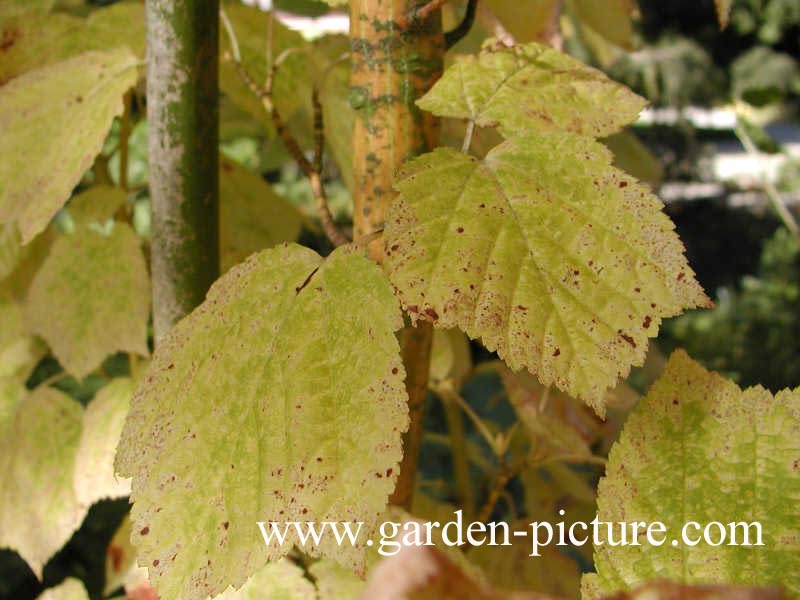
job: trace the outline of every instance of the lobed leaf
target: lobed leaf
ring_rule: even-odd
[[[411,318],[431,320],[440,328],[458,327],[500,355],[514,371],[526,367],[546,386],[553,385],[604,412],[604,391],[629,372],[631,365],[644,362],[648,338],[655,336],[662,318],[680,313],[682,309],[709,304],[685,259],[682,245],[659,201],[633,179],[610,166],[610,153],[596,141],[571,134],[542,134],[509,139],[480,160],[446,149],[439,149],[405,164],[394,184],[400,194],[390,212],[384,234],[387,272]]]
[[[394,332],[403,325],[395,297],[378,267],[363,256],[340,249],[324,260],[311,250],[295,245],[285,245],[261,252],[236,266],[213,285],[204,303],[174,327],[157,348],[148,372],[133,399],[117,457],[118,473],[133,477],[133,540],[162,598],[202,598],[241,584],[268,561],[284,557],[298,540],[291,532],[284,546],[265,546],[256,521],[363,521],[365,534],[373,531],[393,488],[401,453],[401,434],[407,426],[404,373]],[[307,544],[302,548],[313,556],[327,556],[351,568],[363,568],[364,544],[338,546],[330,535],[318,545]]]
[[[148,273],[138,237],[127,224],[116,223],[110,235],[106,236],[87,228],[81,228],[72,235],[59,237],[34,277],[26,298],[25,313],[29,328],[46,340],[64,369],[80,379],[99,366],[106,357],[117,350],[147,355],[147,325],[150,301]]]
[[[459,56],[427,94],[416,102],[420,107],[439,116],[468,119],[483,127],[497,126],[505,137],[532,131],[565,131],[592,136],[604,136],[615,132],[636,119],[645,104],[644,100],[622,85],[611,81],[603,73],[551,48],[535,43],[506,47],[490,39],[477,56]]]
[[[100,150],[113,118],[123,112],[122,96],[137,80],[137,58],[128,49],[116,49],[105,52],[94,51],[81,54],[60,63],[49,65],[24,73],[0,88],[0,129],[4,134],[4,142],[0,150],[0,223],[16,222],[25,244],[45,228],[52,217],[64,204]]]
[[[606,477],[598,485],[598,519],[611,522],[660,521],[666,525],[669,539],[662,545],[595,546],[596,575],[588,576],[585,585],[597,591],[586,598],[627,589],[654,578],[667,578],[683,584],[708,583],[784,586],[792,596],[800,593],[800,516],[797,510],[800,490],[800,389],[783,391],[774,396],[759,386],[743,390],[718,374],[707,371],[681,350],[672,355],[662,375],[627,421],[620,438],[610,453]],[[764,546],[728,545],[730,530],[725,545],[712,546],[703,542],[691,548],[680,542],[680,530],[689,520],[701,523],[760,522]],[[738,543],[744,541],[744,531],[738,528]],[[756,542],[755,531],[750,531],[750,543]],[[713,528],[713,540],[719,537],[719,530]]]

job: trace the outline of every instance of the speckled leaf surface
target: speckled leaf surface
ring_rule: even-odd
[[[374,263],[341,247],[325,260],[311,250],[291,244],[263,251],[231,269],[212,286],[204,303],[174,327],[158,347],[144,380],[134,395],[117,456],[118,473],[133,477],[134,544],[162,598],[203,598],[241,584],[268,561],[284,557],[296,540],[292,533],[284,545],[266,546],[255,522],[296,520],[365,521],[364,533],[374,529],[396,479],[401,452],[401,433],[407,426],[404,373],[394,332],[402,326],[401,314],[389,283]],[[309,543],[303,548],[313,555],[324,555],[355,569],[363,566],[364,546],[339,545],[328,535],[317,548]]]
[[[24,243],[45,228],[52,217],[63,205],[100,150],[114,117],[122,113],[122,94],[135,84],[137,76],[136,57],[127,49],[117,49],[105,52],[94,51],[81,54],[62,62],[46,66],[24,73],[0,88],[0,129],[3,133],[3,143],[0,147],[0,223],[17,222]]]
[[[80,228],[73,234],[57,238],[47,257],[33,279],[26,299],[25,314],[31,331],[39,335],[48,343],[57,359],[66,370],[80,379],[100,365],[107,355],[117,351],[124,351],[147,355],[146,330],[149,313],[149,279],[139,239],[128,225],[117,222],[109,237],[88,228]]]
[[[43,566],[52,555],[65,544],[81,523],[84,513],[79,506],[73,492],[73,469],[81,431],[82,408],[78,402],[53,388],[39,388],[27,397],[20,383],[0,382],[0,478],[3,484],[0,488],[0,547],[9,547],[17,551],[41,579]]]
[[[87,509],[98,500],[127,496],[130,492],[130,480],[116,476],[114,472],[114,458],[134,387],[132,380],[123,377],[113,380],[99,391],[87,406],[83,416],[83,427],[76,462],[74,483],[76,496],[79,504]]]
[[[608,79],[603,73],[549,47],[533,43],[508,48],[490,40],[477,56],[460,56],[427,94],[417,102],[420,107],[439,116],[470,119],[480,126],[497,126],[506,137],[523,132],[563,130],[584,135],[597,136],[609,135],[636,119],[646,102],[624,86]]]
[[[743,390],[718,374],[708,372],[680,350],[673,354],[659,380],[629,418],[618,442],[611,450],[606,477],[600,481],[598,493],[598,514],[600,521],[661,521],[668,527],[667,543],[657,547],[643,542],[641,546],[595,546],[595,563],[598,574],[590,576],[586,587],[607,595],[659,577],[682,583],[715,583],[757,585],[784,585],[793,596],[800,594],[800,466],[800,390],[784,391],[774,395],[759,387]],[[669,539],[680,540],[680,530],[688,520],[701,523],[760,522],[763,530],[763,547],[697,545],[693,548]],[[718,539],[719,531],[712,527],[712,539]],[[743,529],[738,529],[739,542],[743,542]],[[688,531],[694,539],[703,532]]]
[[[231,589],[215,597],[214,600],[313,600],[317,598],[317,592],[310,580],[305,578],[303,570],[298,566],[286,559],[267,564],[249,578],[241,588],[235,590]]]
[[[253,253],[283,242],[295,241],[300,233],[303,220],[302,214],[286,200],[275,193],[270,186],[258,175],[249,171],[234,161],[224,157],[220,161],[220,245],[221,268],[223,272]]]
[[[406,164],[395,181],[399,196],[390,213],[384,235],[387,271],[412,319],[427,319],[444,328],[456,326],[497,353],[514,370],[526,367],[546,385],[554,384],[572,396],[582,398],[602,413],[605,391],[644,359],[648,338],[656,335],[661,318],[678,314],[684,308],[709,304],[684,257],[684,249],[658,199],[631,178],[610,166],[610,153],[600,144],[588,138],[562,133],[520,137],[503,142],[481,161],[449,149],[439,149]]]

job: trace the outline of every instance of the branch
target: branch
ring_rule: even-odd
[[[233,63],[239,75],[250,90],[260,99],[265,110],[270,117],[278,135],[301,170],[309,180],[319,219],[326,236],[333,245],[338,247],[349,243],[347,236],[337,227],[330,210],[321,175],[324,144],[324,128],[322,108],[316,86],[312,93],[314,148],[313,162],[308,160],[296,139],[292,136],[272,98],[272,86],[277,69],[283,61],[294,49],[286,49],[273,63],[271,53],[271,39],[267,56],[268,66],[266,80],[263,86],[259,86],[253,79],[242,63],[234,30],[224,11],[220,9],[220,16],[231,41],[232,53],[226,53],[224,58]]]
[[[467,35],[472,27],[476,16],[478,0],[468,0],[465,14],[462,20],[453,30],[446,32],[444,37],[445,41],[445,49],[448,50],[451,48]]]

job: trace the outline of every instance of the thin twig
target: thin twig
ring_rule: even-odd
[[[441,395],[443,401],[447,426],[451,443],[450,447],[453,466],[453,474],[460,506],[464,509],[466,517],[471,520],[474,509],[474,501],[469,473],[469,461],[467,456],[464,426],[460,408],[443,389]]]
[[[268,32],[267,76],[264,85],[259,87],[242,64],[240,55],[237,61],[238,43],[233,29],[226,16],[223,21],[233,49],[233,56],[226,54],[225,59],[232,59],[238,74],[253,93],[260,99],[278,134],[291,156],[304,174],[309,180],[319,219],[326,236],[334,246],[342,246],[350,241],[336,224],[331,213],[321,174],[324,145],[324,127],[322,107],[316,86],[313,87],[312,97],[314,132],[314,152],[313,161],[308,160],[297,141],[290,133],[277,107],[272,99],[272,88],[275,73],[282,62],[291,53],[292,49],[283,52],[273,62],[272,57],[272,29],[273,13],[270,11],[270,26]]]
[[[487,522],[497,502],[502,495],[508,483],[519,471],[519,465],[513,468],[501,461],[500,470],[496,478],[493,486],[486,501],[480,510],[475,520],[479,522]]]
[[[331,243],[337,247],[348,244],[350,241],[338,227],[333,218],[328,205],[327,197],[318,172],[314,171],[308,174],[313,196],[315,200],[317,211],[323,230]]]
[[[430,0],[425,4],[414,8],[408,11],[408,15],[401,15],[398,19],[398,24],[403,28],[408,28],[411,24],[422,21],[444,5],[448,0]]]
[[[497,454],[496,442],[495,438],[488,429],[485,424],[464,399],[457,393],[452,394],[452,398],[467,415],[492,450]]]
[[[792,213],[790,212],[774,185],[764,172],[760,176],[761,183],[767,197],[783,223],[795,237],[800,235],[800,228]],[[741,123],[741,118],[735,129],[735,133],[750,156],[759,161],[762,155]]]
[[[234,62],[241,63],[241,56],[238,44],[238,42],[231,23],[223,7],[220,7],[220,17],[229,39],[230,40]]]
[[[475,123],[472,119],[467,122],[466,128],[465,137],[462,144],[461,152],[468,155],[471,144],[474,131]]]
[[[472,27],[476,16],[478,0],[468,0],[468,2],[464,16],[460,23],[453,29],[445,33],[444,37],[445,41],[445,49],[449,50],[468,34]]]

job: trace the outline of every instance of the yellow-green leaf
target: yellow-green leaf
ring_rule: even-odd
[[[0,55],[0,85],[29,70],[63,60],[89,50],[104,50],[127,45],[137,57],[144,58],[144,5],[140,2],[132,1],[118,3],[93,11],[86,20],[58,12],[47,15],[31,12],[4,19],[0,16],[0,37],[3,41],[3,51]]]
[[[21,243],[21,239],[16,225],[12,223],[0,225],[0,281],[6,278],[16,267],[23,254],[23,249]]]
[[[225,271],[254,252],[282,243],[296,240],[300,233],[304,217],[290,203],[273,192],[272,188],[260,177],[229,159],[222,157],[220,164],[220,253],[222,270]]]
[[[73,491],[73,469],[81,431],[82,408],[78,402],[53,388],[40,388],[27,397],[20,384],[0,385],[0,479],[4,483],[0,489],[0,547],[9,547],[17,551],[41,579],[43,566],[52,555],[65,544],[81,523],[84,513],[78,504]]]
[[[37,67],[66,58],[69,54],[70,41],[75,34],[81,32],[84,23],[82,19],[59,13],[44,16],[36,13],[28,13],[5,19],[0,22],[0,37],[3,41],[3,50],[0,54],[0,86],[25,72]]]
[[[512,537],[508,546],[503,545],[491,546],[487,544],[481,545],[470,550],[469,559],[482,568],[489,582],[493,585],[520,592],[526,591],[552,595],[564,599],[575,599],[579,598],[580,582],[580,571],[577,562],[554,546],[544,546],[539,549],[541,556],[531,557],[531,540],[527,537]],[[510,523],[510,530],[530,533],[529,522]],[[543,521],[541,515],[532,515],[532,520]]]
[[[87,225],[91,223],[97,223],[101,224],[112,218],[118,209],[126,203],[126,193],[120,188],[101,184],[94,186],[70,199],[68,206],[68,211],[78,225]]]
[[[534,131],[564,131],[593,136],[609,135],[636,119],[646,102],[624,86],[608,79],[603,73],[551,48],[536,43],[507,47],[489,39],[478,55],[458,57],[431,90],[417,102],[420,107],[439,116],[470,119],[480,126],[497,126],[505,136]]]
[[[429,383],[433,388],[447,381],[455,391],[459,390],[462,382],[468,375],[472,369],[472,363],[469,342],[465,334],[457,329],[438,329],[434,331],[430,361]]]
[[[89,600],[89,596],[83,583],[78,579],[70,577],[57,586],[46,590],[38,597],[38,600]]]
[[[631,17],[637,9],[636,0],[568,0],[570,7],[576,16],[600,35],[609,41],[628,50],[633,49],[632,37],[633,33]]]
[[[350,570],[343,567],[331,559],[321,559],[310,566],[309,571],[314,578],[320,600],[350,600],[354,598],[360,598],[365,583]]]
[[[53,7],[55,0],[4,0],[0,7],[0,18],[4,18],[18,15],[26,13],[33,13],[39,15],[46,13]]]
[[[387,272],[412,318],[432,320],[438,327],[458,327],[500,355],[514,371],[526,367],[546,386],[553,385],[603,411],[605,390],[643,361],[649,337],[655,336],[662,318],[708,302],[685,259],[683,247],[659,200],[628,176],[610,166],[610,152],[591,139],[565,133],[541,134],[507,140],[481,160],[447,149],[439,149],[407,164],[397,177],[396,188],[400,194],[391,211],[384,234]]]
[[[0,378],[12,378],[24,383],[33,368],[46,352],[44,345],[38,340],[29,334],[24,322],[22,306],[5,290],[0,286]]]
[[[666,578],[681,583],[713,583],[784,586],[793,597],[800,594],[800,468],[800,389],[782,391],[774,396],[759,386],[742,390],[734,383],[704,369],[681,350],[672,355],[662,375],[628,419],[618,442],[611,450],[606,476],[600,483],[598,493],[598,515],[599,521],[665,523],[667,531],[664,545],[595,546],[595,589],[602,594],[625,590],[655,578]],[[681,529],[691,520],[704,527],[710,523],[760,523],[763,546],[743,546],[745,526],[735,528],[739,545],[729,545],[733,531],[724,525],[726,537],[724,545],[713,546],[702,540],[695,546],[685,545],[681,539]],[[713,525],[709,531],[713,544],[720,540],[720,529]],[[687,531],[692,539],[702,538],[703,531],[692,527]],[[750,544],[758,541],[756,528],[749,527]]]
[[[84,227],[69,235],[57,239],[32,282],[26,299],[25,314],[31,331],[43,337],[65,370],[80,378],[94,370],[110,354],[120,350],[148,355],[146,328],[149,314],[149,278],[139,239],[127,224],[117,223],[109,237]]]
[[[117,49],[106,52],[87,52],[62,62],[45,66],[23,74],[0,88],[0,129],[3,133],[3,143],[0,147],[0,223],[17,222],[24,243],[45,228],[52,217],[63,205],[100,150],[113,118],[123,112],[122,94],[137,81],[136,57],[128,49]]]
[[[122,587],[126,592],[148,582],[147,569],[138,565],[136,559],[136,552],[130,541],[132,530],[132,525],[129,515],[126,515],[107,547],[105,566],[105,579],[104,596],[108,596],[116,589]]]
[[[554,12],[561,4],[556,0],[529,0],[522,2],[515,0],[488,0],[485,5],[497,17],[508,32],[519,42],[527,42],[541,40],[542,34],[546,32],[553,19]]]
[[[76,461],[74,485],[77,499],[81,506],[87,509],[93,504],[101,499],[127,496],[130,492],[130,481],[115,475],[113,466],[115,454],[133,390],[133,382],[127,378],[120,378],[112,381],[100,390],[87,406],[83,416],[83,427]]]
[[[602,140],[604,144],[611,150],[614,156],[614,165],[624,171],[655,188],[659,185],[664,176],[664,170],[661,162],[630,130],[620,132]]]
[[[286,559],[267,564],[249,578],[247,582],[240,588],[235,590],[231,589],[215,597],[214,600],[314,600],[317,596],[315,587],[304,575],[303,571],[300,567]],[[326,597],[325,600],[332,600]]]
[[[145,378],[134,396],[117,455],[118,473],[133,477],[133,540],[162,598],[201,598],[221,592],[230,584],[238,586],[268,561],[285,556],[298,538],[291,531],[284,546],[265,545],[256,521],[364,521],[363,534],[371,534],[395,484],[401,452],[401,433],[408,425],[404,373],[394,332],[402,326],[402,318],[390,285],[375,263],[342,247],[324,260],[312,250],[295,245],[284,245],[257,254],[233,268],[212,286],[204,303],[175,326],[159,344]],[[327,556],[351,568],[363,568],[365,535],[354,545],[337,545],[332,535],[303,549],[313,556]]]

